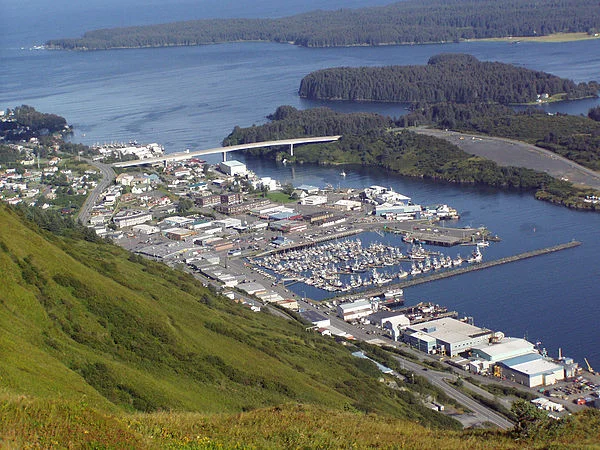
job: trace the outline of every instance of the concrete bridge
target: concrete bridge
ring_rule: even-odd
[[[180,161],[196,157],[221,153],[223,157],[223,161],[226,161],[228,152],[258,148],[280,146],[289,146],[291,156],[293,156],[294,146],[297,145],[315,143],[325,143],[339,140],[342,136],[338,135],[336,136],[331,136],[309,137],[260,142],[236,145],[202,150],[181,152],[164,155],[160,157],[114,163],[112,167],[129,167],[141,165],[148,165],[161,163],[165,164],[169,161]]]

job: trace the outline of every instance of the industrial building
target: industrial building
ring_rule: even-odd
[[[149,211],[127,210],[119,213],[113,218],[113,221],[118,228],[128,227],[145,223],[152,220],[152,215]]]
[[[339,317],[345,321],[349,322],[365,317],[369,315],[373,312],[371,302],[368,300],[364,299],[362,300],[358,300],[354,302],[348,303],[343,303],[337,306],[337,312]]]
[[[454,356],[462,352],[469,350],[475,346],[489,342],[492,332],[486,329],[477,327],[461,321],[447,317],[430,321],[407,327],[404,333],[403,337],[406,342],[413,346],[429,353],[442,353],[449,356]],[[435,342],[434,346],[431,342]]]
[[[370,323],[390,332],[392,339],[396,341],[401,337],[401,331],[409,326],[410,326],[410,321],[405,314],[394,311],[389,311],[381,310],[369,316]]]
[[[564,379],[564,368],[544,358],[539,353],[531,353],[506,360],[497,363],[501,370],[501,375],[507,379],[529,387],[544,386],[555,384],[556,382]]]
[[[534,345],[526,340],[518,338],[512,338],[505,338],[496,343],[490,343],[474,346],[472,349],[473,356],[493,363],[535,352]]]
[[[224,173],[231,176],[241,175],[245,175],[247,172],[247,168],[245,164],[239,161],[233,160],[229,161],[224,161],[219,164],[219,169]]]

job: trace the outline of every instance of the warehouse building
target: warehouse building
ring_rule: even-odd
[[[337,306],[337,312],[339,317],[348,322],[352,322],[353,321],[369,315],[373,312],[371,302],[368,300],[364,299],[349,303],[343,303]]]
[[[525,355],[520,356],[499,362],[498,365],[500,367],[502,376],[517,383],[530,387],[545,386],[555,384],[556,382],[564,379],[564,368],[543,358],[539,353],[530,353]]]
[[[493,363],[535,352],[534,345],[526,340],[518,338],[512,338],[508,337],[496,343],[491,343],[474,346],[472,350],[473,356]]]
[[[418,348],[428,348],[427,353],[442,353],[451,357],[465,351],[469,350],[475,346],[489,342],[492,332],[486,329],[477,327],[461,321],[448,317],[430,321],[407,327],[404,334],[404,339],[410,344]],[[431,338],[435,339],[436,344],[434,349],[431,348]],[[419,339],[423,339],[427,337],[423,343],[416,341]]]
[[[219,164],[219,169],[224,173],[231,176],[241,175],[245,175],[247,173],[247,169],[246,165],[239,161],[233,160],[229,161],[224,161]]]

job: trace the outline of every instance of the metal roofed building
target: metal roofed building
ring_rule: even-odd
[[[498,363],[502,370],[502,375],[506,378],[529,387],[543,386],[555,384],[556,382],[564,379],[564,368],[543,358],[539,353],[530,353],[524,355],[505,360]]]
[[[245,175],[247,172],[247,168],[245,164],[239,161],[233,160],[229,161],[221,162],[219,165],[220,170],[224,173],[231,176],[240,175]]]
[[[322,328],[330,326],[331,322],[329,318],[323,315],[316,311],[311,310],[301,311],[300,314],[301,316],[312,323],[315,327]]]
[[[365,299],[349,303],[343,303],[337,306],[337,312],[339,317],[346,321],[352,321],[369,315],[373,312],[371,302]]]
[[[422,333],[436,340],[436,351],[442,352],[451,357],[477,346],[488,342],[493,332],[452,318],[447,317],[430,321],[407,327],[405,332],[405,336],[412,336],[408,342],[414,345],[414,333]],[[430,348],[429,344],[424,346]],[[417,346],[421,349],[421,344]]]
[[[497,343],[477,345],[473,347],[472,351],[475,356],[484,360],[492,362],[497,362],[535,352],[533,344],[523,339],[517,338],[506,338]]]

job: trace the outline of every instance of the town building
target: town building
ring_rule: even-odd
[[[220,195],[220,200],[221,204],[238,204],[243,202],[243,197],[241,193],[226,193]]]
[[[152,220],[152,215],[149,211],[131,210],[126,210],[120,212],[114,216],[113,221],[118,228],[122,228],[129,227],[136,225],[142,224]]]
[[[221,203],[221,199],[220,195],[207,195],[203,196],[196,196],[194,199],[196,206],[203,207],[209,207],[222,204]]]
[[[241,175],[245,175],[247,173],[247,169],[246,165],[239,161],[233,160],[229,161],[224,161],[219,164],[219,169],[224,173],[231,176]]]

